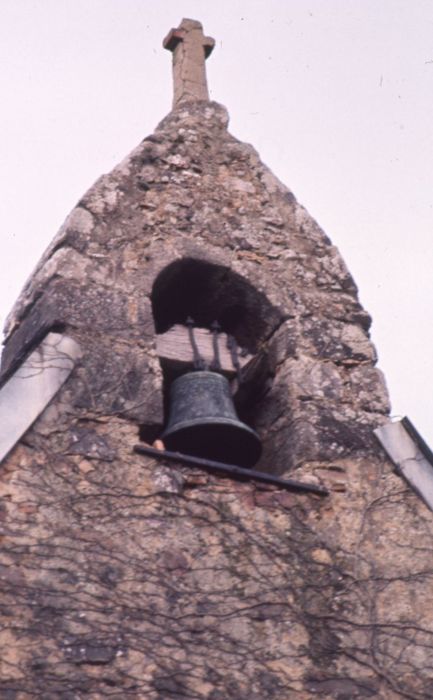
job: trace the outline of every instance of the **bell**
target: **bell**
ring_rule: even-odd
[[[252,467],[259,459],[262,449],[260,440],[256,432],[238,419],[232,399],[228,380],[219,373],[208,371],[197,371],[183,374],[172,383],[170,393],[170,411],[167,425],[161,437],[167,450],[175,451],[203,458],[245,467]]]

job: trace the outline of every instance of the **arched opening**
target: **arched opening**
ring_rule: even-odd
[[[173,262],[163,269],[156,278],[151,293],[152,310],[157,334],[167,334],[173,326],[185,326],[188,318],[193,318],[196,327],[210,329],[214,321],[218,323],[221,333],[234,339],[239,348],[250,354],[252,360],[245,368],[245,373],[239,372],[230,381],[235,407],[240,420],[254,430],[254,404],[256,404],[272,371],[268,364],[265,341],[281,322],[281,313],[269,301],[266,296],[240,275],[224,266],[193,258],[185,258]],[[181,375],[194,369],[179,368],[175,363],[165,363],[159,355],[163,372],[165,421],[167,422],[170,406],[170,389],[174,381]]]
[[[188,316],[192,317],[198,326],[209,327],[216,320],[220,325],[223,332],[234,336],[239,346],[246,348],[251,352],[257,352],[261,342],[267,338],[281,320],[281,313],[272,306],[264,294],[260,292],[240,275],[223,266],[192,258],[185,258],[171,263],[160,272],[154,283],[151,296],[153,315],[157,333],[163,333],[176,323],[185,323]]]

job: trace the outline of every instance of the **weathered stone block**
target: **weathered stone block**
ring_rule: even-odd
[[[374,347],[366,334],[360,326],[336,321],[332,322],[318,317],[314,318],[307,318],[302,320],[302,329],[304,336],[311,344],[313,354],[323,359],[327,359],[349,365],[354,365],[365,362],[372,363],[376,362],[376,353]]]
[[[379,369],[366,365],[360,365],[350,370],[349,374],[350,380],[350,395],[356,395],[360,406],[364,410],[379,413],[389,414],[391,407],[385,381],[383,374]]]

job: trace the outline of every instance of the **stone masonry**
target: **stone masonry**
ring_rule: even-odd
[[[432,514],[394,472],[371,431],[390,418],[387,392],[368,333],[370,319],[359,303],[355,285],[339,253],[314,220],[260,160],[254,149],[229,135],[226,108],[205,98],[201,78],[197,94],[180,87],[175,72],[175,107],[159,126],[111,174],[102,176],[77,204],[30,278],[8,319],[1,371],[6,375],[50,329],[65,333],[79,343],[83,357],[61,391],[0,467],[2,539],[1,553],[0,697],[6,700],[99,700],[103,698],[145,700],[345,700],[360,698],[427,700],[433,696]],[[150,444],[163,430],[165,378],[156,353],[156,335],[183,321],[189,307],[204,324],[218,314],[224,328],[257,357],[256,369],[236,398],[239,414],[260,434],[264,448],[258,469],[328,486],[329,497],[291,493],[252,482],[231,481],[171,463],[164,464],[132,452],[139,439]],[[182,37],[194,30],[203,53],[191,58],[204,70],[205,48],[200,24],[183,20],[173,51],[185,50]]]

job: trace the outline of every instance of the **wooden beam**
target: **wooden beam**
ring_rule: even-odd
[[[162,363],[177,369],[187,369],[193,366],[193,352],[190,341],[187,327],[180,325],[175,325],[165,333],[157,336],[157,353]],[[200,328],[194,328],[194,335],[199,353],[209,367],[214,359],[213,338],[211,330]],[[231,353],[227,346],[229,337],[224,333],[219,333],[218,338],[218,343],[221,373],[230,378],[236,376],[236,369],[233,365]],[[244,368],[256,357],[250,354],[243,356],[238,353],[240,367]]]

